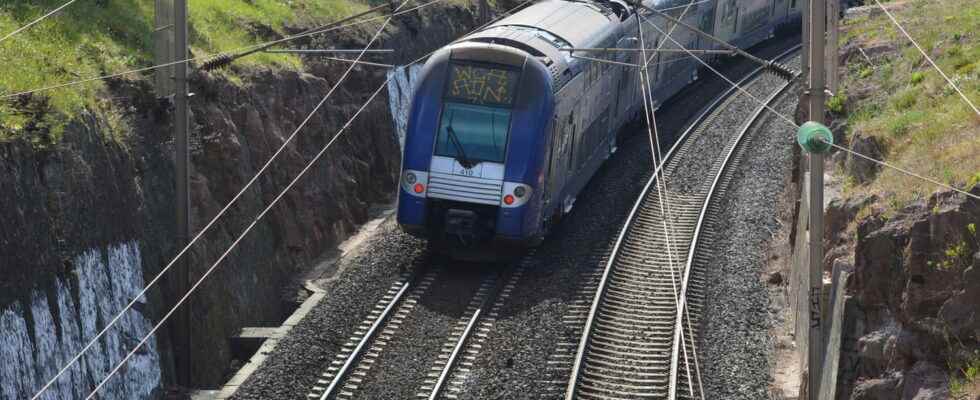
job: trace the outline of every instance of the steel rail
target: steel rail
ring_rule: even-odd
[[[483,310],[493,296],[488,295],[482,302],[481,306],[475,311],[466,326],[455,346],[437,380],[428,398],[430,400],[436,400],[450,374],[463,347],[469,338],[474,328],[479,320]]]
[[[703,123],[727,100],[736,92],[737,88],[733,86],[721,94],[696,117],[656,167],[653,174],[643,188],[627,217],[626,221],[617,238],[605,267],[589,311],[585,326],[580,339],[566,393],[565,400],[573,400],[580,382],[588,343],[597,324],[596,321],[600,306],[609,286],[610,275],[620,253],[624,240],[636,221],[638,213],[653,185],[685,142],[690,134],[695,131]],[[758,78],[765,68],[761,67],[751,72],[736,84],[741,86],[750,81]],[[782,58],[797,50],[800,46],[796,46],[776,58]]]
[[[695,262],[695,256],[701,243],[700,239],[703,233],[704,222],[720,181],[728,169],[730,160],[749,131],[758,123],[759,119],[769,106],[792,86],[792,82],[783,82],[781,87],[772,93],[765,103],[759,106],[748,120],[736,138],[721,162],[721,166],[713,180],[701,209],[690,246],[681,281],[680,295],[678,299],[678,306],[675,318],[675,328],[671,359],[669,400],[676,400],[676,380],[679,363],[680,344],[683,340],[683,329],[689,279],[692,268]],[[781,59],[797,51],[801,46],[796,46],[776,58]]]
[[[481,306],[474,314],[471,318],[466,328],[456,346],[450,356],[445,367],[441,373],[429,397],[429,400],[435,400],[440,392],[454,365],[458,355],[463,346],[471,334],[472,330],[482,313],[483,307]]]
[[[412,280],[408,280],[402,286],[380,315],[374,322],[370,328],[364,335],[356,347],[351,353],[341,368],[337,371],[330,384],[319,398],[319,400],[325,400],[331,397],[339,385],[347,376],[350,369],[360,357],[365,346],[372,341],[377,334],[379,328],[383,323],[389,319],[391,313],[411,286]]]

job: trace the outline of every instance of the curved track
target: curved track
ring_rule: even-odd
[[[745,95],[732,88],[706,109],[680,139],[681,144],[672,148],[643,189],[620,234],[592,302],[576,355],[565,399],[701,398],[700,382],[695,344],[698,317],[702,308],[701,289],[704,283],[705,243],[709,242],[712,199],[722,197],[726,183],[739,160],[737,149],[765,109],[761,106],[745,122],[712,163],[702,185],[691,190],[670,190],[670,177],[688,167],[681,162],[687,152],[698,151],[687,137],[698,137],[722,111],[734,106],[734,98]],[[761,71],[757,70],[738,84],[748,89],[763,83]],[[784,83],[768,93],[767,106],[792,85]],[[784,58],[798,49],[794,48],[779,57]]]

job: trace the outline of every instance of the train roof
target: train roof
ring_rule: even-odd
[[[571,69],[573,73],[577,72],[575,65],[582,63],[580,59],[570,57],[570,53],[560,51],[561,48],[573,48],[596,47],[612,43],[602,43],[607,38],[620,29],[623,22],[630,15],[627,0],[605,0],[597,1],[575,0],[546,0],[532,5],[483,29],[461,38],[457,43],[468,42],[494,43],[519,49],[542,61],[549,69],[555,79],[556,87],[560,86],[567,70]],[[642,0],[647,6],[662,9],[680,7],[690,4],[693,0]]]
[[[517,48],[542,61],[551,72],[557,83],[566,71],[575,63],[575,59],[558,50],[562,48],[592,46],[617,28],[621,19],[609,9],[594,4],[576,1],[551,0],[534,4],[477,32],[460,39],[457,43],[466,42],[479,42],[492,43]]]
[[[490,26],[487,30],[492,30],[497,27],[506,26],[531,27],[546,31],[565,40],[569,45],[577,47],[586,46],[611,25],[619,23],[619,18],[610,11],[605,10],[596,5],[583,2],[571,2],[558,0],[537,3],[521,11]]]

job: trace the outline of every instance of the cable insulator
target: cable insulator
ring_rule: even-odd
[[[225,67],[235,60],[235,56],[227,54],[223,54],[216,56],[203,63],[202,69],[209,72],[218,69]]]
[[[787,81],[793,81],[798,74],[798,73],[787,66],[783,64],[779,63],[775,61],[770,61],[766,66],[766,70],[781,78]]]

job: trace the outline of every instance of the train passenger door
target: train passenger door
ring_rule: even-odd
[[[545,211],[550,210],[558,185],[557,181],[559,174],[556,172],[559,167],[561,136],[561,126],[557,116],[553,116],[552,127],[550,134],[549,149],[547,165],[546,181],[543,196],[545,204]]]
[[[738,30],[738,22],[740,10],[737,0],[722,0],[718,6],[717,19],[719,23],[716,23],[717,31],[717,36],[722,40],[730,43],[736,35]]]
[[[565,191],[569,178],[572,174],[571,158],[571,147],[574,140],[574,126],[573,117],[568,105],[563,102],[557,108],[558,110],[555,117],[554,141],[552,163],[551,171],[552,201],[559,202],[563,201],[562,197]]]
[[[616,121],[623,121],[629,117],[625,114],[630,112],[636,98],[635,71],[633,67],[627,66],[619,66],[623,72],[619,76],[619,80],[616,93]],[[640,45],[637,37],[624,37],[617,42],[616,48],[636,48]],[[625,63],[634,63],[638,57],[635,57],[636,52],[618,52],[616,60]]]

